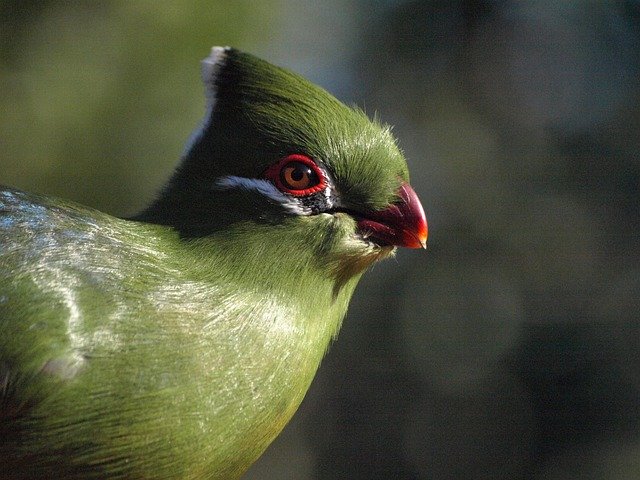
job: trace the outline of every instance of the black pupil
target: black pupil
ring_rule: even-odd
[[[305,176],[305,174],[309,176],[311,176],[311,169],[308,167],[300,165],[297,165],[291,173],[291,177],[295,182],[302,180]]]

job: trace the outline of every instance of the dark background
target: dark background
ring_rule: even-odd
[[[120,215],[133,213],[148,201],[176,164],[189,133],[199,122],[204,106],[198,63],[214,44],[233,45],[301,73],[349,103],[356,103],[390,123],[407,155],[415,189],[421,197],[431,226],[428,252],[406,251],[373,269],[362,281],[342,330],[297,416],[246,479],[640,479],[640,249],[640,1],[400,1],[396,0],[116,1],[2,0],[0,8],[0,182],[18,187],[65,197]]]

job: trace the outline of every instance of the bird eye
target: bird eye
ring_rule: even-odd
[[[315,162],[305,155],[293,154],[284,158],[265,171],[265,177],[273,181],[278,188],[283,192],[298,196],[304,196],[312,194],[322,190],[325,186],[325,178],[322,171]]]
[[[293,190],[303,190],[319,184],[318,176],[312,168],[305,164],[293,161],[284,166],[280,173],[280,179],[285,186]]]

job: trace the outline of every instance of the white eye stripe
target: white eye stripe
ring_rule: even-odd
[[[240,189],[257,191],[262,194],[271,198],[273,198],[277,195],[281,195],[278,189],[270,182],[266,180],[234,176],[223,176],[218,178],[217,178],[214,185],[219,189],[225,190],[236,189]]]
[[[222,190],[233,190],[238,189],[250,191],[254,191],[280,205],[291,213],[298,215],[312,215],[311,209],[302,205],[299,201],[292,197],[284,194],[272,183],[267,180],[250,178],[235,176],[224,176],[217,179],[214,184],[214,188]]]

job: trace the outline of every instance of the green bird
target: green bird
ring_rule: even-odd
[[[240,477],[281,431],[300,404],[331,341],[336,336],[360,276],[371,264],[392,254],[397,246],[424,248],[428,229],[421,203],[408,182],[408,167],[389,129],[298,76],[238,50],[216,47],[202,65],[208,107],[202,125],[193,135],[174,174],[152,204],[134,218],[120,219],[74,203],[9,189],[0,189],[0,479],[234,479]]]

